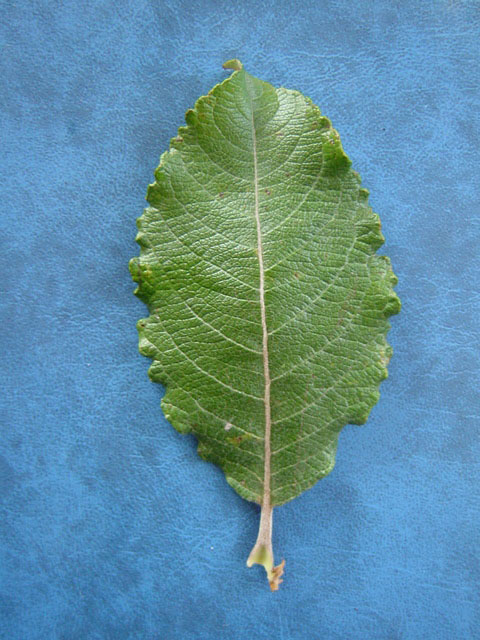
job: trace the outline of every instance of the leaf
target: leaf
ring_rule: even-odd
[[[392,287],[397,283],[388,258],[374,254],[383,242],[379,218],[368,205],[368,196],[341,145],[339,134],[313,103],[297,91],[278,89],[248,74],[237,59],[223,65],[234,73],[199,99],[161,160],[147,194],[149,206],[138,220],[140,256],[130,262],[131,273],[138,286],[135,293],[148,305],[150,316],[138,322],[140,352],[154,360],[149,370],[151,379],[166,386],[162,407],[166,417],[178,431],[197,435],[199,455],[223,468],[228,483],[244,498],[261,504],[260,532],[247,564],[263,564],[274,591],[278,586],[284,563],[274,568],[271,538],[273,507],[291,500],[333,470],[338,434],[347,423],[363,424],[379,397],[378,386],[386,376],[391,349],[387,343],[388,317],[401,309]]]

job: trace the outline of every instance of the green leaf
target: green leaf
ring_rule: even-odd
[[[151,379],[166,386],[162,407],[166,417],[178,431],[197,435],[199,455],[223,468],[228,483],[244,498],[262,505],[259,536],[247,564],[260,563],[266,568],[272,589],[277,589],[284,564],[274,567],[271,540],[272,508],[294,498],[333,470],[338,434],[347,423],[362,424],[379,397],[378,386],[386,378],[391,349],[387,343],[388,316],[398,312],[401,304],[392,287],[397,283],[388,258],[374,254],[383,242],[379,218],[368,205],[368,196],[341,145],[338,133],[310,100],[298,92],[274,87],[248,74],[238,60],[230,60],[224,67],[235,70],[230,77],[199,99],[161,160],[147,194],[149,206],[138,220],[140,256],[130,262],[131,273],[138,286],[135,293],[148,305],[150,316],[138,322],[140,352],[154,360],[149,371]]]

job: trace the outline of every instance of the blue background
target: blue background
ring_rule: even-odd
[[[480,448],[478,415],[480,282],[479,240],[480,58],[480,3],[464,1],[277,1],[225,3],[205,0],[54,2],[1,2],[1,148],[0,161],[2,245],[1,516],[0,637],[8,639],[180,639],[458,640],[479,637]],[[238,56],[253,75],[308,94],[333,121],[381,219],[404,307],[388,337],[396,351],[379,402],[365,427],[347,427],[341,434],[336,469],[310,491],[275,512],[274,541],[277,559],[287,558],[285,581],[277,594],[270,594],[262,568],[244,566],[258,527],[258,508],[237,497],[217,468],[198,459],[193,438],[179,435],[163,419],[159,405],[162,389],[147,380],[149,361],[138,354],[135,322],[147,309],[135,297],[126,262],[137,253],[135,221],[158,159],[196,98],[225,77],[221,63]]]

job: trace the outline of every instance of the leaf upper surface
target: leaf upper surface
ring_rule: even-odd
[[[180,432],[193,432],[199,440],[199,454],[222,467],[231,486],[246,499],[262,503],[268,476],[271,504],[280,505],[304,491],[333,469],[339,430],[348,423],[362,424],[379,397],[378,386],[386,376],[391,350],[386,341],[389,316],[399,311],[400,303],[393,290],[396,280],[387,257],[374,254],[383,242],[379,219],[368,205],[368,197],[341,146],[339,135],[316,106],[299,92],[271,86],[240,69],[198,101],[161,160],[147,194],[149,206],[138,220],[140,256],[131,261],[130,270],[138,286],[136,293],[148,305],[150,316],[138,321],[140,352],[154,360],[149,372],[152,379],[167,386],[162,407],[167,418]],[[265,477],[267,413],[270,417],[269,472]],[[270,393],[266,412],[266,377]],[[268,376],[264,365],[268,356]]]

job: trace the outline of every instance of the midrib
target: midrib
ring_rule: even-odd
[[[262,507],[262,516],[264,511],[269,512],[271,508],[271,497],[270,492],[271,470],[270,466],[271,460],[271,414],[270,391],[271,380],[269,367],[268,336],[265,301],[265,285],[264,262],[261,225],[259,209],[259,193],[258,178],[257,145],[255,125],[252,100],[251,101],[251,113],[254,179],[255,209],[255,215],[257,235],[257,251],[259,266],[259,297],[261,314],[262,332],[262,352],[264,375],[264,398],[265,420],[264,445],[264,481]]]
[[[253,165],[254,172],[255,216],[257,235],[257,252],[259,267],[259,296],[262,330],[262,353],[264,376],[264,406],[265,420],[264,443],[264,467],[263,490],[259,529],[256,542],[247,560],[247,567],[257,563],[265,568],[272,592],[277,590],[280,583],[283,572],[284,561],[275,567],[272,543],[273,510],[271,496],[271,402],[270,398],[271,382],[269,363],[268,337],[265,296],[265,272],[261,222],[260,218],[257,140],[253,104],[253,91],[247,78],[246,91],[250,102],[251,114]]]

